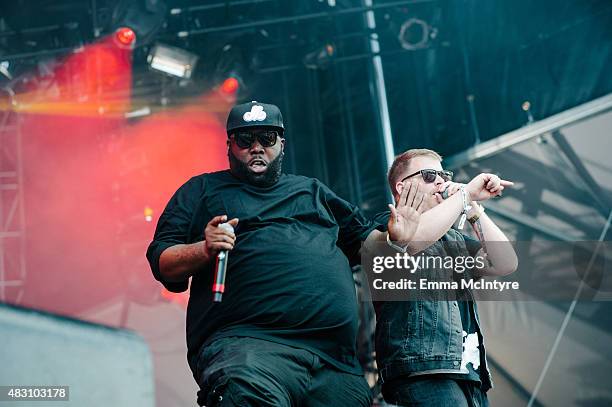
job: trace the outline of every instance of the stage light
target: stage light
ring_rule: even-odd
[[[123,27],[129,27],[135,34],[139,41],[133,44],[139,47],[150,43],[162,26],[165,20],[166,16],[167,7],[164,1],[160,0],[118,0],[113,10],[110,27],[114,28]]]
[[[398,37],[401,47],[407,50],[416,50],[426,48],[428,47],[430,40],[436,39],[437,33],[437,29],[431,26],[426,22],[417,18],[410,18],[402,24]]]
[[[530,108],[531,108],[531,104],[530,101],[527,100],[523,102],[521,106],[522,110],[526,113],[527,119],[527,124],[533,123],[535,121],[531,111]]]
[[[525,101],[524,103],[523,101],[522,108],[525,112],[529,111],[531,106],[529,101]]]
[[[331,63],[334,57],[335,53],[335,47],[332,43],[328,43],[309,53],[303,58],[303,62],[307,69],[326,69]]]
[[[144,213],[145,221],[150,222],[153,220],[153,214],[154,212],[152,208],[148,206],[147,205],[144,209]]]
[[[136,36],[135,32],[131,29],[127,27],[121,27],[115,31],[115,38],[119,46],[124,47],[132,48],[135,44],[136,40]]]
[[[190,78],[198,59],[198,56],[182,49],[161,44],[156,44],[152,49],[148,56],[148,61],[152,69],[160,71],[170,75],[186,79]]]
[[[150,115],[152,112],[150,107],[148,106],[144,106],[146,107],[141,108],[128,112],[127,111],[124,115],[125,118],[130,119],[138,118]]]
[[[0,62],[0,73],[10,80],[14,79],[13,78],[9,70],[10,64],[10,62],[8,61],[4,61]]]
[[[234,94],[238,91],[239,87],[239,82],[237,78],[233,77],[228,77],[230,78],[225,79],[223,83],[221,84],[220,89],[223,92],[227,94]]]

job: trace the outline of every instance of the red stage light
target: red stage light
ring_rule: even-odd
[[[134,31],[126,26],[121,28],[117,29],[115,33],[115,37],[118,42],[121,46],[131,46],[135,43],[136,39],[136,35]]]
[[[221,91],[227,94],[235,94],[239,87],[239,83],[237,79],[233,77],[230,77],[225,80],[220,87]]]

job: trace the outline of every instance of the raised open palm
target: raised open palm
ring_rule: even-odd
[[[410,241],[416,232],[420,219],[421,214],[424,208],[423,202],[425,197],[423,193],[419,191],[419,184],[415,182],[409,184],[403,189],[398,201],[395,206],[389,205],[391,212],[388,224],[388,231],[390,240],[404,244]]]

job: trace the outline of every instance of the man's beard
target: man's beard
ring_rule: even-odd
[[[270,186],[276,183],[280,178],[282,166],[282,161],[285,153],[281,151],[277,157],[268,163],[266,170],[263,173],[257,174],[250,171],[247,164],[241,161],[234,155],[230,149],[228,151],[231,173],[239,179],[245,182],[258,186]]]

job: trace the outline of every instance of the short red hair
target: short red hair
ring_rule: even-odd
[[[413,158],[421,156],[429,156],[442,162],[442,156],[433,150],[425,149],[410,149],[396,157],[388,173],[388,182],[393,195],[398,194],[395,188],[395,184],[401,175],[403,175],[407,170]]]

